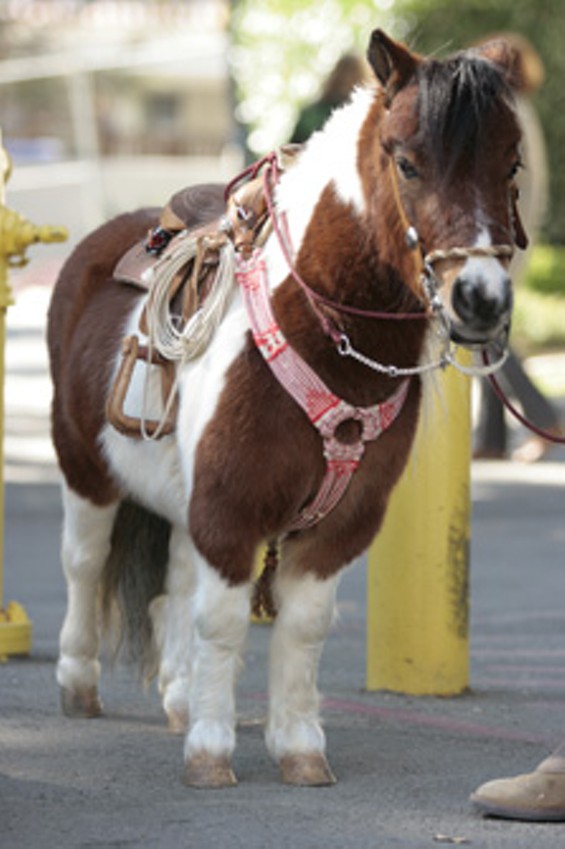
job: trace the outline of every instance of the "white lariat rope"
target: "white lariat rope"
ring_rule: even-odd
[[[200,246],[206,249],[208,240],[212,245],[218,242],[205,236],[198,239],[180,239],[178,246],[156,263],[152,270],[153,280],[146,308],[146,316],[150,346],[154,348],[166,359],[175,362],[186,362],[200,356],[207,348],[225,313],[234,290],[235,256],[233,244],[227,238],[218,250],[219,264],[213,285],[200,306],[183,327],[179,327],[179,321],[170,311],[170,293],[171,285],[176,276],[191,260],[195,259]]]
[[[226,239],[218,249],[219,265],[213,284],[200,306],[184,325],[180,325],[179,318],[170,313],[170,294],[171,284],[177,275],[190,261],[195,260],[198,250],[218,242],[205,236],[198,238],[181,239],[176,247],[157,262],[151,270],[151,290],[146,304],[147,342],[148,353],[143,390],[142,413],[140,420],[141,435],[145,441],[154,441],[159,439],[173,409],[178,388],[179,370],[177,366],[175,378],[156,429],[150,434],[146,428],[151,360],[154,349],[167,360],[179,364],[183,364],[200,356],[207,350],[210,342],[225,314],[235,288],[235,255],[233,243]]]

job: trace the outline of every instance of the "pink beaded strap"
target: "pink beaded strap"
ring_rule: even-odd
[[[316,524],[335,507],[343,495],[363,455],[366,443],[375,439],[392,424],[401,409],[407,394],[409,382],[405,379],[391,397],[382,403],[364,408],[351,405],[334,394],[288,343],[274,317],[269,296],[266,266],[260,250],[256,250],[247,261],[238,255],[236,269],[236,279],[242,291],[255,343],[262,355],[281,384],[305,412],[320,434],[323,441],[326,472],[316,497],[287,528],[287,532],[304,530]],[[340,441],[336,435],[337,426],[348,420],[358,421],[362,429],[356,442],[346,444]]]

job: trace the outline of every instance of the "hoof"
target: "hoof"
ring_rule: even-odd
[[[61,698],[61,707],[64,715],[70,718],[95,718],[102,715],[102,705],[99,699],[96,687],[90,687],[79,690],[72,690],[65,688],[61,688],[60,694]]]
[[[316,753],[293,754],[285,755],[280,762],[281,775],[283,783],[298,786],[327,786],[335,784],[336,780],[323,753],[315,752]]]
[[[228,756],[216,756],[203,753],[197,753],[190,758],[185,766],[184,783],[190,787],[216,789],[237,785],[237,781]]]
[[[172,709],[167,711],[168,725],[169,732],[175,735],[183,735],[186,733],[188,726],[188,715],[186,711],[174,710]]]

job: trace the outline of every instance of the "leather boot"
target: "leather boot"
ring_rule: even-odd
[[[563,746],[558,751],[544,760],[534,772],[509,778],[493,780],[482,785],[469,797],[473,805],[481,814],[519,820],[534,821],[565,821],[565,754]]]

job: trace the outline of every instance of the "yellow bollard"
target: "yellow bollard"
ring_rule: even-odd
[[[65,229],[50,227],[36,227],[20,215],[5,206],[5,184],[11,172],[11,165],[9,157],[2,145],[2,135],[0,129],[0,467],[3,471],[4,384],[5,364],[4,360],[5,342],[5,324],[7,308],[13,303],[8,277],[8,267],[25,265],[28,261],[25,255],[26,248],[33,243],[62,241],[68,237]],[[10,602],[3,608],[3,551],[4,529],[4,486],[3,475],[0,484],[0,660],[4,660],[11,654],[28,654],[31,647],[31,623],[23,607],[16,602]]]
[[[471,443],[470,380],[451,367],[438,377],[440,385],[435,409],[423,413],[408,466],[391,500],[383,528],[368,553],[367,684],[369,690],[388,690],[405,694],[446,696],[460,694],[469,687],[468,590],[470,523],[470,447]]]

